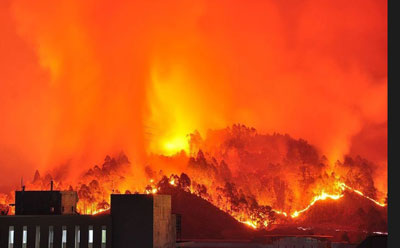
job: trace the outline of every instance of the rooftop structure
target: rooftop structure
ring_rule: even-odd
[[[46,247],[57,248],[93,248],[158,247],[169,248],[175,247],[176,237],[176,218],[171,213],[171,199],[170,195],[116,194],[111,195],[111,210],[108,214],[94,215],[79,215],[72,211],[66,211],[68,206],[74,205],[76,192],[44,191],[16,191],[16,216],[0,216],[0,248],[7,248],[42,248]],[[37,203],[33,199],[38,199]]]

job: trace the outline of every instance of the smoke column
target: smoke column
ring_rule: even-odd
[[[0,3],[0,136],[0,190],[8,190],[10,185],[18,184],[21,177],[29,178],[36,169],[58,171],[71,178],[103,158],[107,154],[124,150],[133,163],[141,164],[149,154],[171,155],[182,149],[188,151],[187,134],[196,130],[204,135],[208,129],[222,128],[237,123],[253,126],[260,132],[273,133],[287,133],[296,138],[302,138],[317,146],[333,162],[347,154],[359,154],[376,162],[380,167],[381,188],[385,188],[387,141],[387,4],[383,1],[300,1],[296,0],[284,1],[93,1],[5,0]]]

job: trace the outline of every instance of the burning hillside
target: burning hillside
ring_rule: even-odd
[[[296,140],[287,135],[274,134],[270,135],[259,134],[254,128],[249,128],[242,125],[233,125],[232,127],[220,130],[210,131],[204,139],[197,133],[192,134],[190,140],[191,156],[183,152],[172,156],[152,155],[144,169],[144,178],[133,173],[133,167],[138,165],[131,164],[126,155],[122,153],[114,157],[107,156],[101,166],[96,165],[81,175],[77,182],[72,182],[63,177],[63,173],[47,174],[42,177],[37,170],[32,182],[26,185],[27,189],[49,189],[50,181],[54,180],[56,189],[72,189],[77,191],[79,197],[78,208],[82,214],[93,214],[109,209],[109,194],[114,193],[146,193],[150,194],[168,193],[172,187],[204,199],[236,219],[254,228],[268,228],[273,224],[291,223],[306,219],[308,224],[320,223],[319,217],[308,217],[307,213],[321,202],[343,202],[342,198],[349,193],[361,197],[364,201],[353,201],[351,205],[361,205],[367,202],[379,209],[385,206],[385,193],[375,189],[373,176],[376,168],[374,164],[359,157],[354,158],[348,157],[342,162],[338,161],[332,164],[313,146],[302,140]],[[2,195],[2,202],[12,202],[12,195]],[[180,168],[181,171],[168,171],[167,168]],[[343,219],[353,214],[343,212]],[[339,208],[346,208],[341,204]],[[379,220],[385,220],[384,216]]]
[[[209,203],[220,211],[253,229],[272,229],[274,224],[329,224],[324,213],[331,213],[330,206],[336,206],[343,216],[330,221],[343,222],[346,215],[355,215],[374,223],[368,216],[374,216],[383,221],[387,217],[373,212],[386,209],[387,189],[387,4],[381,0],[283,1],[198,0],[140,1],[75,0],[57,1],[2,0],[0,4],[0,55],[0,155],[0,214],[12,214],[13,191],[21,180],[28,190],[48,189],[52,180],[56,189],[77,190],[79,197],[78,207],[81,214],[95,214],[109,209],[109,196],[113,193],[138,193],[156,194],[164,191],[167,186]],[[343,213],[349,194],[363,200],[348,203],[363,209]],[[360,229],[369,228],[360,222],[355,225]]]

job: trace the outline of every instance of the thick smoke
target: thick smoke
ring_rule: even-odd
[[[150,153],[170,155],[182,149],[189,153],[188,134],[196,130],[205,138],[208,129],[220,129],[237,122],[256,127],[262,133],[287,133],[297,139],[302,138],[315,145],[332,165],[338,159],[343,161],[346,154],[365,156],[376,163],[381,174],[379,187],[385,191],[387,123],[387,43],[387,9],[385,1],[238,1],[94,1],[4,0],[0,5],[1,34],[0,59],[0,117],[0,190],[8,190],[19,183],[21,176],[29,179],[36,169],[52,171],[65,177],[78,179],[80,174],[106,154],[124,150],[133,164],[146,165]],[[288,197],[292,194],[278,178],[273,188]],[[244,153],[239,155],[248,160],[246,169],[237,164],[231,164],[234,170],[252,170],[250,160]],[[180,171],[184,158],[180,161],[163,170],[168,171]],[[145,176],[144,166],[133,166],[132,170]],[[317,164],[309,170],[320,170]]]

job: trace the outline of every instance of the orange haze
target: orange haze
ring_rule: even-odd
[[[382,189],[386,187],[387,139],[387,2],[378,0],[298,1],[158,1],[67,0],[63,1],[37,0],[2,0],[0,6],[0,190],[8,190],[19,183],[21,175],[28,180],[36,169],[61,171],[71,178],[94,164],[107,154],[124,150],[133,164],[143,164],[150,153],[171,155],[182,149],[189,151],[187,135],[197,129],[203,136],[208,129],[226,128],[236,122],[251,126],[264,133],[287,133],[296,138],[302,138],[317,146],[332,162],[343,158],[344,154],[360,155],[382,166],[378,187]]]

